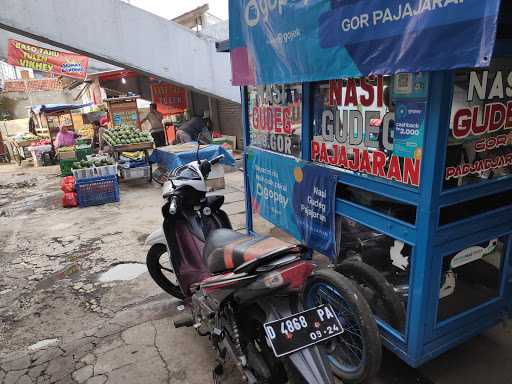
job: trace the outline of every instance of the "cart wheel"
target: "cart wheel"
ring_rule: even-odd
[[[323,304],[330,304],[335,311],[344,329],[342,334],[326,342],[327,357],[334,374],[346,384],[360,383],[376,374],[380,366],[382,357],[381,342],[376,322],[370,308],[363,295],[356,286],[347,278],[333,270],[318,270],[307,281],[303,291],[303,303],[305,308],[313,308]]]
[[[379,271],[367,264],[357,261],[346,261],[334,267],[336,271],[348,277],[357,284],[368,302],[374,314],[398,330],[402,330],[405,323],[405,310],[400,298],[394,290],[392,286]]]

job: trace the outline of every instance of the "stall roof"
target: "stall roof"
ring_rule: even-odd
[[[68,111],[82,108],[87,107],[92,105],[92,103],[87,103],[85,104],[51,104],[35,105],[31,107],[31,110],[37,114],[41,112],[53,112]]]

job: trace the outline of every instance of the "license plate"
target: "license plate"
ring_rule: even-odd
[[[269,322],[264,324],[265,331],[274,352],[277,357],[281,357],[326,340],[340,334],[344,331],[335,313],[330,305],[324,305],[295,314],[275,321]]]

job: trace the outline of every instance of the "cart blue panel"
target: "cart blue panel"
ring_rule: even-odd
[[[379,232],[412,246],[411,265],[409,279],[410,286],[406,328],[402,333],[379,320],[383,344],[411,366],[417,367],[448,350],[510,317],[512,310],[512,234],[511,205],[506,205],[440,225],[442,210],[456,204],[467,203],[474,199],[485,198],[499,193],[512,192],[512,178],[491,180],[450,189],[444,189],[446,157],[455,72],[450,71],[435,71],[430,74],[421,169],[421,183],[419,189],[338,169],[338,184],[377,194],[416,207],[416,219],[414,224],[402,221],[340,197],[336,201],[336,213]],[[442,320],[438,320],[438,312],[443,263],[445,258],[467,248],[494,238],[501,238],[505,241],[498,295],[487,301]],[[304,161],[311,161],[310,143],[313,133],[313,118],[312,83],[303,83],[302,135],[301,156]],[[246,92],[242,90],[244,138],[247,149],[250,144]],[[246,182],[247,227],[249,232],[253,231],[251,199],[251,193]],[[502,56],[512,56],[510,41],[498,41],[496,51]],[[320,168],[326,165],[315,164]]]

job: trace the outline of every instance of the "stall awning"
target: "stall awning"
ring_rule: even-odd
[[[242,85],[302,82],[369,75],[442,70],[466,67],[484,67],[489,66],[495,43],[500,0],[286,0],[235,0],[230,2],[230,44],[233,85]]]
[[[34,113],[38,114],[42,112],[50,113],[53,112],[68,111],[82,108],[87,107],[92,105],[92,103],[88,103],[86,104],[53,104],[35,105],[31,107],[31,109]]]

